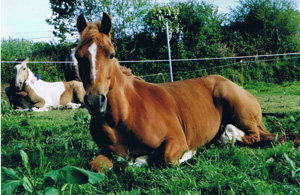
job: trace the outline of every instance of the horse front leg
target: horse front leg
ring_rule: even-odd
[[[44,99],[35,93],[29,85],[25,85],[25,90],[28,94],[29,99],[35,104],[32,106],[38,109],[42,108],[44,107],[46,102],[45,103],[45,99]]]
[[[185,139],[185,136],[181,137],[183,138],[170,138],[166,140],[166,142],[164,154],[164,160],[167,165],[173,166],[178,165],[191,158],[192,156],[195,152],[187,152],[188,150],[189,149]]]
[[[45,100],[41,98],[38,102],[33,105],[33,107],[39,108],[43,108],[45,104]]]
[[[99,173],[103,173],[113,167],[113,164],[111,159],[104,155],[101,154],[97,156],[94,160],[89,163],[91,165],[92,169],[93,170],[98,172]]]

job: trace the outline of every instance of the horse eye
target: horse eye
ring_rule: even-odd
[[[23,68],[23,70],[26,70],[26,68]]]
[[[109,59],[113,59],[115,56],[115,52],[113,52],[109,57]]]

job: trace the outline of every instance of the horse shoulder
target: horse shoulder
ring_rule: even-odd
[[[176,136],[176,132],[183,133],[182,128],[178,119],[178,110],[174,98],[170,92],[165,88],[161,85],[148,83],[141,81],[137,81],[134,85],[134,91],[129,98],[129,110],[130,115],[126,123],[126,124],[139,139],[146,145],[152,148],[156,148],[160,146],[163,141],[169,136]],[[170,133],[171,130],[174,133]]]

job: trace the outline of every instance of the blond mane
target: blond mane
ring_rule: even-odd
[[[139,80],[143,80],[144,81],[142,78],[133,74],[132,75],[132,70],[129,68],[119,65],[119,67],[122,73],[127,76],[132,77]]]

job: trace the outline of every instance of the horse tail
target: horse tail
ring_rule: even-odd
[[[300,133],[293,135],[289,135],[283,134],[285,135],[279,135],[271,133],[270,132],[266,130],[265,126],[261,123],[258,127],[259,128],[260,136],[260,144],[267,145],[273,143],[271,142],[280,143],[285,143],[283,142],[293,141],[295,146],[296,147],[300,146]]]

